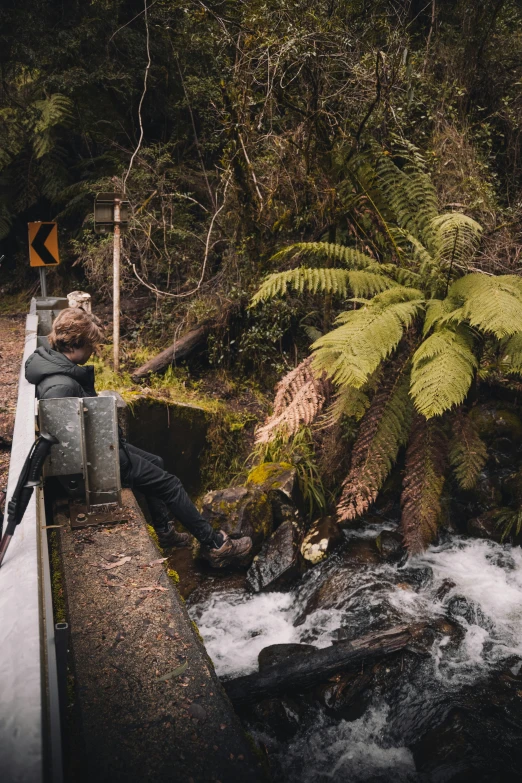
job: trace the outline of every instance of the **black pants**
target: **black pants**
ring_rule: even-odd
[[[122,484],[140,491],[146,496],[155,528],[159,530],[166,528],[168,522],[174,517],[195,537],[203,544],[210,545],[214,541],[215,533],[210,524],[204,520],[190,499],[180,481],[176,476],[165,471],[163,459],[126,443],[120,446],[120,468]]]

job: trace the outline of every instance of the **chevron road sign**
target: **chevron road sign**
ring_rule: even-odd
[[[28,223],[30,264],[31,267],[46,267],[60,264],[58,246],[57,224],[54,222],[33,222]]]

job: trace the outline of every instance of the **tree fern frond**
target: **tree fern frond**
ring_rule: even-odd
[[[285,247],[280,250],[271,257],[270,261],[279,261],[298,256],[304,257],[309,256],[319,259],[326,259],[339,262],[348,268],[355,269],[363,269],[368,266],[376,263],[375,259],[350,247],[334,243],[320,242],[300,242]]]
[[[337,511],[339,521],[350,521],[364,513],[375,500],[396,459],[400,447],[406,443],[412,412],[412,407],[408,392],[409,386],[409,362],[406,350],[388,369],[368,410],[362,420],[356,442],[353,447],[350,471],[343,484],[343,488]]]
[[[256,432],[256,443],[266,443],[281,435],[287,438],[296,434],[302,424],[307,425],[311,424],[322,409],[330,393],[330,386],[323,374],[315,376],[311,368],[312,360],[311,355],[281,379],[276,388],[273,413]]]
[[[396,285],[394,281],[386,276],[363,270],[350,270],[334,268],[319,268],[299,267],[293,269],[269,275],[262,284],[252,299],[252,305],[286,293],[289,287],[302,294],[306,289],[314,294],[320,291],[326,293],[337,295],[346,298],[350,289],[356,297],[363,296],[371,296]]]
[[[328,428],[338,423],[344,416],[355,419],[357,421],[363,417],[370,404],[369,397],[361,390],[348,386],[341,389],[334,397],[330,405],[321,418],[321,428]]]
[[[402,509],[401,528],[405,544],[410,554],[420,553],[435,539],[440,521],[441,511],[440,500],[444,484],[446,442],[439,423],[427,421],[423,416],[416,415],[413,420],[407,452],[401,500]]]
[[[502,352],[501,364],[502,370],[508,374],[518,375],[522,375],[522,333],[520,332],[502,340],[501,344]]]
[[[56,93],[44,99],[36,101],[33,104],[40,116],[34,126],[33,146],[35,153],[37,159],[42,157],[52,150],[53,146],[53,141],[52,130],[58,125],[66,125],[70,120],[72,115],[73,103],[69,98],[60,94]]]
[[[324,332],[312,325],[303,324],[302,327],[304,330],[311,343],[314,342],[322,336],[323,336]]]
[[[482,226],[470,217],[460,212],[454,212],[441,214],[433,218],[431,222],[433,230],[433,246],[437,265],[448,266],[454,263],[467,266],[478,248],[482,233]]]
[[[404,333],[423,306],[425,300],[417,298],[390,304],[383,297],[399,290],[393,289],[378,295],[364,307],[358,310],[345,312],[338,319],[342,325],[326,334],[313,344],[314,356],[314,368],[317,373],[325,372],[332,381],[340,386],[362,387],[384,359],[388,358],[398,345]],[[414,295],[413,289],[401,289],[404,297]]]
[[[420,289],[423,284],[423,277],[412,269],[397,266],[396,264],[387,264],[383,263],[379,265],[381,272],[393,278],[400,285],[409,288],[413,288]]]
[[[428,335],[432,328],[445,322],[446,317],[455,312],[457,305],[453,300],[448,298],[444,299],[434,299],[428,300],[426,307],[426,314],[423,327],[423,336]]]
[[[482,440],[472,419],[460,411],[452,420],[452,436],[449,446],[449,459],[458,482],[462,489],[468,490],[473,488],[487,460],[487,449],[485,444]]]
[[[382,155],[378,159],[376,166],[378,177],[378,182],[389,206],[393,212],[398,226],[424,242],[430,238],[431,222],[438,213],[437,197],[435,188],[430,178],[410,157],[411,163],[405,170],[400,170],[390,156]],[[409,157],[406,150],[404,156]]]
[[[447,327],[441,328],[421,343],[412,360],[411,387],[410,392],[418,412],[423,414],[427,419],[440,415],[445,411],[463,402],[469,390],[478,363],[472,351],[473,341],[469,329],[462,325],[454,329]]]
[[[505,275],[493,276],[476,273],[472,273],[464,276],[454,282],[448,292],[449,299],[463,299],[462,318],[466,320],[473,326],[483,331],[492,333],[500,339],[522,331],[522,278],[515,275]]]

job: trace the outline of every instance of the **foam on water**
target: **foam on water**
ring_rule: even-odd
[[[291,592],[249,595],[239,591],[216,595],[190,610],[196,620],[219,675],[231,677],[257,670],[257,656],[262,649],[270,644],[306,641],[321,647],[331,644],[338,628],[355,630],[359,636],[370,629],[363,624],[383,617],[391,624],[424,620],[447,616],[459,624],[463,632],[460,644],[446,635],[437,641],[419,679],[396,692],[393,713],[408,716],[406,723],[414,727],[429,718],[426,699],[437,699],[479,679],[501,661],[512,656],[522,656],[522,550],[483,540],[456,538],[444,545],[432,548],[401,566],[382,564],[361,567],[360,573],[349,573],[349,592],[332,608],[318,608],[307,615],[304,621],[298,619],[311,597],[334,574],[346,567],[341,559],[331,558],[308,573]],[[406,783],[417,779],[411,753],[398,742],[392,744],[389,738],[397,735],[387,704],[383,700],[367,710],[360,720],[335,722],[318,713],[312,729],[304,726],[291,742],[272,751],[279,757],[285,781],[315,780],[385,781],[392,770],[394,780]]]
[[[290,745],[280,752],[279,763],[285,779],[298,780],[310,783],[321,781],[349,781],[353,783],[389,783],[391,770],[394,783],[413,783],[417,778],[413,756],[407,748],[387,746],[383,736],[386,726],[388,709],[371,707],[360,719],[350,722],[342,720],[333,724],[321,714],[312,727],[299,734]]]
[[[218,675],[231,677],[257,670],[257,660],[259,652],[265,647],[272,644],[298,641],[297,630],[292,626],[295,613],[293,595],[289,593],[274,593],[247,595],[240,591],[230,591],[226,593],[215,594],[203,604],[192,609],[191,614],[196,621],[208,652],[213,661]]]

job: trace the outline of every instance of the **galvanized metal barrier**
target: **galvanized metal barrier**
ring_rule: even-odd
[[[42,490],[38,489],[33,495],[22,522],[16,531],[0,572],[0,779],[9,783],[61,783],[63,778],[62,767],[61,736],[55,638],[44,504]],[[26,322],[24,355],[21,369],[7,493],[9,502],[29,450],[35,439],[35,387],[24,379],[24,362],[37,346],[39,315],[45,312],[44,303],[33,300]]]
[[[0,780],[9,783],[62,783],[61,717],[64,713],[68,629],[66,623],[54,624],[51,580],[43,487],[39,487],[34,494],[6,554],[0,574]],[[117,403],[114,397],[48,399],[36,404],[35,387],[26,381],[24,371],[26,358],[40,345],[46,345],[46,338],[58,313],[69,306],[67,298],[40,298],[32,301],[26,323],[25,346],[21,370],[6,501],[11,498],[28,453],[35,440],[36,426],[58,438],[44,467],[45,477],[60,477],[70,497],[71,527],[79,527],[106,522],[123,521],[119,465]]]

